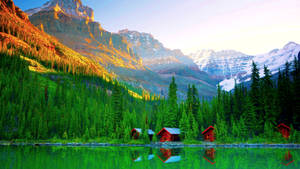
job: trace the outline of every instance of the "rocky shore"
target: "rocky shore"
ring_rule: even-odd
[[[82,147],[86,146],[87,147],[107,147],[111,146],[126,147],[146,147],[161,148],[159,147],[168,148],[174,148],[193,147],[214,148],[218,147],[223,148],[300,148],[300,144],[261,144],[257,143],[251,144],[246,143],[232,144],[225,144],[205,143],[205,142],[201,144],[184,144],[181,142],[165,142],[163,143],[159,142],[147,144],[120,144],[100,143],[32,143],[12,142],[0,142],[0,146],[58,146],[77,147],[82,146]]]

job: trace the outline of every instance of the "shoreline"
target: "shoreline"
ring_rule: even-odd
[[[190,147],[211,148],[289,148],[300,149],[300,144],[274,144],[252,143],[248,143],[228,144],[217,144],[213,143],[193,144],[184,144],[180,142],[176,143],[172,142],[164,143],[157,142],[159,143],[141,144],[121,144],[99,143],[40,143],[10,142],[0,142],[0,146],[54,146],[61,147],[59,146],[66,147],[141,147],[162,148],[181,148]]]

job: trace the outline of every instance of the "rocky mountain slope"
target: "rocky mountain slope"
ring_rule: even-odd
[[[257,64],[260,71],[260,76],[263,76],[263,66],[266,65],[270,69],[273,74],[277,73],[280,68],[283,69],[286,62],[290,62],[293,61],[294,57],[297,57],[300,50],[300,45],[294,42],[290,42],[281,49],[275,49],[265,54],[258,55],[254,56],[247,55],[239,52],[233,51],[225,51],[215,52],[211,50],[204,50],[190,55],[190,57],[194,59],[195,63],[199,66],[199,69],[215,75],[221,80],[220,84],[225,90],[229,90],[233,89],[235,81],[238,83],[245,82],[250,80],[251,70],[252,66],[251,65],[253,60]]]
[[[31,24],[26,13],[25,14],[22,10],[15,6],[13,0],[2,0],[0,3],[0,51],[10,54],[23,54],[22,58],[26,60],[31,64],[30,69],[34,71],[54,71],[54,69],[59,69],[70,72],[77,73],[95,74],[101,76],[106,75],[113,76],[107,72],[105,68],[89,59],[83,56],[71,49],[62,44],[56,39],[35,27],[35,26]],[[37,64],[40,62],[41,64]]]
[[[119,67],[144,70],[144,67],[139,57],[135,55],[125,39],[121,36],[117,34],[114,34],[103,29],[99,23],[94,21],[93,17],[94,13],[92,9],[83,5],[80,0],[50,0],[41,7],[39,8],[32,9],[25,11],[29,14],[29,18],[31,22],[42,30],[56,37],[59,41],[85,56],[92,59],[108,69],[114,66]]]

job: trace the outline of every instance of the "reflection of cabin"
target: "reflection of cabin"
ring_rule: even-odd
[[[160,142],[171,141],[179,141],[180,139],[179,137],[180,133],[180,129],[176,128],[168,128],[164,127],[164,128],[160,130],[157,134],[160,138]]]
[[[160,151],[161,152],[157,154],[158,158],[164,163],[167,163],[178,162],[182,159],[181,158],[179,155],[179,150],[177,149],[169,149],[161,148]]]
[[[283,123],[282,123],[277,126],[277,127],[279,131],[282,135],[284,138],[288,139],[290,134],[290,127],[286,125]]]
[[[138,128],[135,128],[131,130],[131,137],[134,139],[138,139],[141,133],[142,133],[142,129]],[[148,129],[148,135],[150,140],[152,140],[152,138],[154,134],[154,132],[150,129]]]
[[[211,126],[209,127],[202,132],[203,136],[205,141],[209,141],[213,142],[215,138],[214,135],[214,128],[215,127]]]
[[[131,159],[135,162],[139,162],[143,160],[141,156],[139,156],[135,158],[133,158]],[[152,160],[154,157],[153,153],[152,155],[151,153],[149,156],[148,154],[147,160]]]
[[[293,158],[289,150],[287,153],[286,151],[284,158],[282,162],[283,165],[287,166],[294,162]]]
[[[211,164],[215,164],[215,160],[214,162],[215,156],[215,152],[216,152],[214,148],[210,148],[212,149],[206,149],[204,154],[203,157],[203,158]]]

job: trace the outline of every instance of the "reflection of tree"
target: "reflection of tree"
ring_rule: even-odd
[[[213,148],[209,148],[211,149],[206,149],[204,154],[203,157],[203,158],[209,162],[209,163],[214,164],[215,164],[214,158],[215,160],[215,154],[216,150]]]
[[[287,166],[294,162],[292,154],[289,152],[291,151],[287,151],[285,154],[283,159],[282,164]]]
[[[138,161],[140,158],[140,153],[137,151],[130,151],[130,155],[132,160],[134,161]]]

